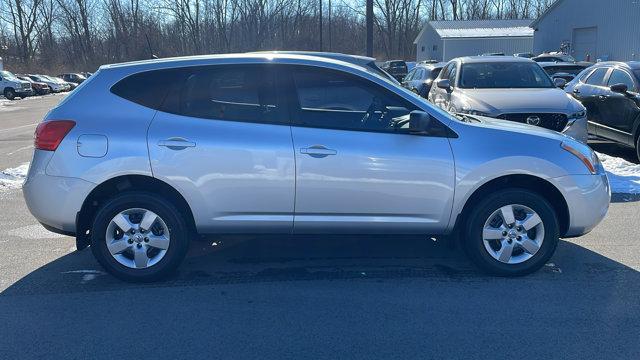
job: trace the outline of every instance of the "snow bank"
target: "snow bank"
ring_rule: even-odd
[[[640,194],[640,164],[634,164],[623,159],[600,153],[597,154],[605,169],[612,188],[612,193],[633,194]]]
[[[0,172],[0,190],[7,189],[12,189],[21,188],[25,180],[29,166],[29,163],[25,163],[17,167],[7,169]]]

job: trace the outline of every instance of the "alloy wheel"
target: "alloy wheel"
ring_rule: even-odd
[[[142,269],[150,267],[158,263],[165,255],[170,245],[170,232],[164,220],[152,211],[140,208],[133,208],[122,211],[114,216],[107,227],[105,239],[108,251],[117,262],[129,268]]]
[[[544,225],[539,215],[533,210],[527,206],[516,204],[510,204],[502,207],[494,211],[485,222],[482,235],[484,246],[489,255],[500,262],[508,264],[520,264],[532,258],[539,251],[544,239]]]

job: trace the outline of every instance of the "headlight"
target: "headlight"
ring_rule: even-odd
[[[484,112],[479,111],[471,109],[464,109],[464,108],[459,112],[466,114],[472,115],[483,116],[489,117],[490,115]]]
[[[574,119],[573,120],[582,118],[586,117],[586,110],[581,110],[583,111],[576,112],[572,114],[569,115],[568,118],[570,120]]]
[[[561,145],[562,148],[578,158],[587,168],[591,174],[597,174],[599,169],[601,168],[601,163],[595,152],[589,149],[588,153],[583,152],[579,150],[564,142],[562,142]]]

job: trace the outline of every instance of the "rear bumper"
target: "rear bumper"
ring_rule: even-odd
[[[606,174],[599,174],[597,175],[574,175],[555,178],[551,179],[563,194],[568,206],[569,212],[569,226],[566,233],[562,237],[575,237],[583,235],[589,232],[599,224],[606,215],[608,211],[611,195],[611,191]]]
[[[23,186],[23,193],[28,209],[35,218],[46,227],[56,232],[66,234],[72,234],[76,232],[76,215],[80,211],[84,201],[95,186],[95,184],[76,178],[50,176],[45,173],[45,169],[51,156],[51,152],[36,150],[27,178]]]

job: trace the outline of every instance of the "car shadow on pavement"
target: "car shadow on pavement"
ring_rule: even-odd
[[[123,282],[105,273],[93,258],[90,249],[70,253],[41,267],[16,282],[3,291],[0,296],[66,292],[111,291],[150,287],[171,287],[271,282],[314,281],[324,280],[385,281],[412,279],[440,282],[500,283],[517,280],[489,276],[482,273],[469,263],[460,250],[455,250],[441,241],[423,237],[397,236],[234,236],[213,239],[209,241],[194,241],[184,262],[176,273],[166,280],[149,284],[135,284]],[[561,241],[553,258],[539,271],[523,278],[525,282],[549,281],[570,284],[576,281],[586,281],[589,287],[602,287],[599,292],[619,291],[613,284],[623,282],[636,289],[640,288],[640,275],[638,271],[569,241]]]

